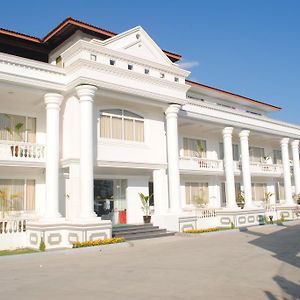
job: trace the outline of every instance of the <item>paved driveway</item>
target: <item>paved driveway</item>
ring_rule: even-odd
[[[119,245],[113,248],[95,249],[85,249],[23,255],[0,258],[0,280],[1,284],[0,299],[104,299],[248,299],[254,300],[261,299],[279,300],[290,299],[300,299],[300,222],[290,222],[285,226],[269,226],[253,227],[246,231],[239,231],[235,230],[198,235],[194,237],[183,237],[179,236],[134,242],[131,246]]]

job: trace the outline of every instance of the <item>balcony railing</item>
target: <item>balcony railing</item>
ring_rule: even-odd
[[[20,162],[44,162],[45,160],[45,145],[43,145],[31,143],[12,141],[0,141],[0,160]]]
[[[180,157],[180,168],[183,169],[200,170],[219,171],[223,171],[223,162],[222,160],[210,159],[206,158],[188,157]]]
[[[282,165],[276,164],[271,164],[255,162],[250,162],[250,169],[252,173],[273,173],[280,174],[283,172],[283,168]]]

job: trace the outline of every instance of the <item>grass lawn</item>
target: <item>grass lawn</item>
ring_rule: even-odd
[[[38,252],[37,250],[26,248],[19,248],[21,249],[11,250],[0,250],[0,256],[12,255],[23,254]]]

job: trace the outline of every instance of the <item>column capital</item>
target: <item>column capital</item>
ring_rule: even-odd
[[[63,99],[63,96],[61,94],[55,93],[48,93],[44,95],[44,102],[46,105],[46,109],[59,109]]]
[[[232,136],[233,131],[233,127],[225,127],[222,131],[224,137],[226,136],[230,136],[228,135]]]
[[[172,117],[177,117],[179,111],[181,107],[181,105],[177,104],[169,104],[168,108],[165,111],[165,113],[167,118]]]
[[[291,147],[294,148],[298,149],[299,147],[299,143],[300,141],[298,140],[293,140],[291,143]]]
[[[243,130],[239,133],[239,137],[242,138],[248,138],[250,134],[250,131],[248,130]]]
[[[289,141],[289,138],[283,138],[280,140],[280,144],[283,145],[288,145]]]
[[[79,102],[86,101],[93,101],[93,99],[98,88],[96,86],[90,85],[80,85],[75,88],[76,90],[77,95],[79,98]]]

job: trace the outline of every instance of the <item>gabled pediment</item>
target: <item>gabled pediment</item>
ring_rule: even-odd
[[[139,58],[151,61],[161,64],[169,66],[173,64],[163,51],[160,48],[151,38],[142,27],[139,26],[134,28],[123,33],[117,35],[109,39],[102,42],[103,46],[109,49],[122,52]]]

